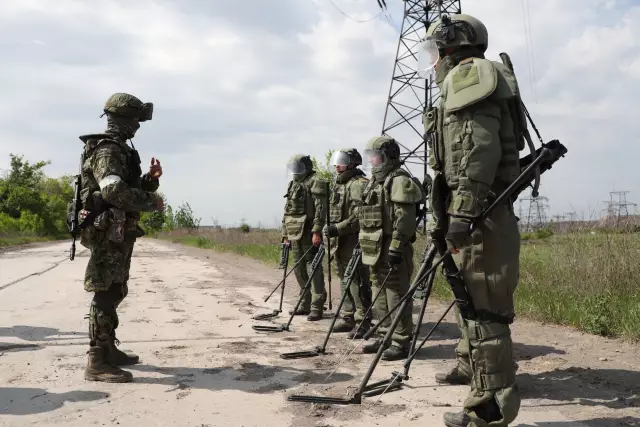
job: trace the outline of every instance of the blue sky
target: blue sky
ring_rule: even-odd
[[[77,136],[104,130],[101,107],[111,93],[125,90],[155,104],[154,120],[143,124],[134,142],[146,164],[153,155],[161,159],[165,172],[160,186],[173,206],[187,200],[205,225],[215,219],[230,226],[245,217],[251,224],[272,225],[279,221],[286,184],[285,162],[292,153],[303,152],[320,157],[329,149],[350,146],[361,149],[368,138],[380,133],[397,42],[398,32],[384,16],[367,23],[356,23],[338,12],[329,0],[244,0],[240,9],[228,0],[158,0],[85,2],[76,0],[6,0],[0,3],[0,168],[7,168],[10,153],[24,154],[30,161],[51,160],[46,172],[53,176],[76,172],[81,143]],[[578,211],[586,217],[600,215],[611,190],[629,190],[629,199],[640,202],[640,140],[636,126],[640,93],[640,2],[627,0],[462,0],[463,11],[481,19],[489,29],[489,58],[496,60],[502,50],[511,54],[525,101],[545,139],[559,138],[569,149],[569,154],[543,179],[542,194],[549,198],[550,214]],[[363,21],[379,13],[374,0],[332,0],[343,12]],[[402,1],[387,0],[394,24],[402,23]],[[531,44],[525,42],[523,5],[530,11]],[[413,147],[410,135],[401,142]]]

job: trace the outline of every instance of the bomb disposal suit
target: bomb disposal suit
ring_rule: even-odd
[[[518,281],[520,238],[512,201],[508,200],[494,209],[486,222],[476,224],[473,233],[469,234],[470,219],[481,213],[520,173],[519,153],[524,147],[523,130],[526,126],[524,115],[518,114],[520,102],[518,85],[514,74],[504,64],[483,59],[489,39],[485,26],[475,18],[461,14],[443,18],[431,24],[421,48],[423,71],[434,68],[436,81],[441,91],[440,105],[426,111],[423,120],[426,132],[432,135],[429,143],[430,165],[435,172],[431,202],[433,218],[432,238],[445,243],[451,249],[471,298],[476,314],[463,319],[458,309],[459,325],[462,337],[457,349],[458,365],[450,373],[437,375],[438,382],[470,383],[471,389],[461,413],[446,413],[444,419],[447,426],[506,426],[516,418],[521,403],[515,380],[516,366],[513,359],[510,326],[514,318],[513,295]]]
[[[84,287],[86,291],[94,293],[89,315],[89,356],[85,374],[87,380],[110,382],[128,382],[132,380],[131,372],[122,370],[116,366],[138,363],[138,356],[129,355],[117,349],[115,331],[119,323],[116,309],[127,295],[129,274],[132,252],[136,238],[143,234],[138,225],[141,211],[151,211],[163,208],[162,199],[154,193],[159,188],[159,180],[150,172],[142,175],[139,156],[136,150],[128,146],[126,140],[133,138],[140,124],[152,118],[153,104],[141,102],[137,97],[124,93],[115,93],[106,101],[104,109],[108,122],[108,128],[104,133],[80,136],[84,143],[83,160],[81,167],[81,199],[82,203],[81,244],[89,249],[91,253],[85,272]]]
[[[318,177],[315,172],[310,157],[306,155],[294,155],[288,160],[287,168],[292,177],[285,195],[286,200],[282,224],[282,236],[284,242],[291,242],[294,255],[294,262],[298,262],[306,252],[306,258],[299,263],[295,270],[295,275],[302,293],[312,271],[311,264],[318,250],[318,245],[322,242],[321,234],[326,221],[326,198],[328,194],[328,182]],[[316,321],[322,318],[326,296],[323,269],[321,264],[312,279],[311,292],[306,292],[301,305],[296,315],[309,315],[307,320]],[[306,251],[312,247],[311,251]]]
[[[362,195],[368,182],[363,171],[357,168],[362,164],[362,157],[355,148],[336,150],[332,155],[329,163],[335,170],[335,183],[330,196],[330,224],[326,225],[324,234],[331,240],[331,256],[335,263],[337,274],[341,281],[341,293],[347,292],[345,271],[357,245],[360,228],[357,213],[358,206],[362,201]],[[360,262],[354,273],[348,290],[348,294],[341,310],[342,318],[333,328],[333,332],[349,332],[348,338],[361,337],[368,330],[369,322],[365,320],[365,315],[369,310],[371,302],[371,286],[369,280],[369,268]]]
[[[413,258],[413,243],[415,239],[417,206],[424,201],[425,195],[422,187],[401,168],[399,144],[388,136],[372,137],[367,144],[364,153],[364,163],[371,171],[372,177],[363,194],[362,205],[359,210],[360,242],[363,253],[363,263],[369,266],[371,270],[372,294],[377,297],[374,304],[374,315],[378,320],[387,313],[389,308],[394,306],[409,289],[414,267]],[[412,307],[411,299],[405,310],[400,314],[401,319],[392,336],[392,344],[383,354],[383,360],[397,360],[407,357],[412,331]],[[375,342],[363,346],[363,353],[376,353],[382,343],[380,336]],[[390,320],[387,320],[377,332],[382,335],[387,332]]]

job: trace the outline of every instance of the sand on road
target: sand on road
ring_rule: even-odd
[[[277,308],[277,295],[265,304],[263,299],[282,276],[280,271],[246,258],[142,238],[135,246],[128,296],[119,309],[120,326],[116,332],[123,348],[141,356],[141,363],[130,368],[135,380],[127,384],[90,383],[82,379],[88,345],[86,317],[92,294],[83,291],[82,281],[88,253],[80,248],[74,261],[67,260],[69,243],[50,244],[6,250],[0,253],[0,425],[13,426],[45,425],[84,426],[100,425],[141,426],[298,426],[442,426],[442,413],[459,409],[468,389],[464,386],[437,386],[433,374],[452,366],[458,333],[450,315],[414,361],[406,386],[380,397],[367,397],[361,405],[337,406],[286,401],[290,393],[345,397],[356,388],[372,357],[358,350],[345,359],[344,355],[360,343],[348,341],[343,333],[331,337],[328,347],[330,354],[308,359],[283,360],[280,353],[311,349],[321,344],[330,321],[311,322],[296,317],[289,332],[258,333],[250,326],[263,323],[250,318]],[[583,427],[640,426],[640,346],[580,333],[571,329],[517,320],[512,328],[519,367],[518,382],[524,400],[515,427]],[[273,324],[286,323],[288,311],[296,301],[297,285],[292,277],[288,281],[284,312]],[[387,379],[403,362],[382,362],[373,374],[372,381]],[[430,302],[423,332],[444,312],[445,304]],[[334,302],[337,306],[339,288],[334,276]]]

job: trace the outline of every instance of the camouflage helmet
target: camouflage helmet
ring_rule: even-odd
[[[400,147],[398,143],[393,138],[386,135],[370,138],[366,145],[365,150],[365,157],[368,152],[375,151],[379,151],[383,153],[386,158],[394,159],[398,159],[400,156]]]
[[[296,175],[305,175],[309,173],[313,170],[313,163],[311,160],[309,155],[295,154],[288,159],[287,165],[287,169],[289,173]]]
[[[343,148],[333,152],[330,160],[328,165],[335,166],[351,166],[356,167],[362,164],[362,157],[356,148]]]
[[[152,119],[153,111],[153,103],[143,103],[141,100],[134,96],[126,93],[114,93],[106,100],[103,112],[125,117],[137,118],[141,122],[147,121]]]
[[[466,14],[455,14],[451,15],[445,15],[430,24],[426,34],[427,40],[435,40],[439,49],[466,46],[475,46],[483,53],[487,50],[488,44],[488,32],[484,24],[478,19]]]

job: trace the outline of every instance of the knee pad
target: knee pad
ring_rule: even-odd
[[[488,391],[506,388],[512,385],[515,381],[515,365],[513,360],[512,343],[509,325],[501,323],[489,322],[480,322],[472,320],[467,320],[467,329],[469,342],[470,358],[474,375],[475,387],[480,390]]]

